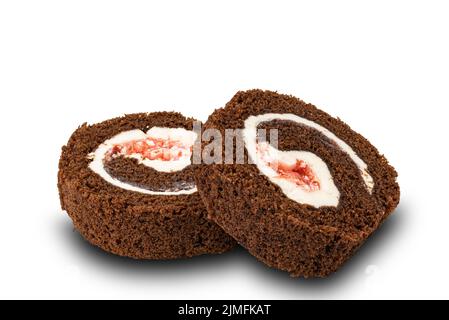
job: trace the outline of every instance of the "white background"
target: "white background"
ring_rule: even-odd
[[[244,298],[248,299],[373,298],[449,298],[449,243],[447,120],[449,104],[449,13],[447,1],[310,1],[306,4],[295,1],[92,1],[16,1],[0,1],[0,98],[1,136],[0,283],[0,298]],[[60,149],[80,123],[99,121],[125,113],[173,110],[204,120],[213,109],[223,106],[238,89],[268,88],[300,97],[343,119],[380,149],[398,170],[402,194],[401,203],[395,214],[338,273],[327,279],[291,279],[287,274],[267,268],[241,249],[221,256],[207,256],[181,261],[138,262],[109,255],[87,244],[72,228],[70,220],[60,209],[56,185],[57,166]]]

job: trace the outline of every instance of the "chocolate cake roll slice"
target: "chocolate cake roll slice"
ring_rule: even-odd
[[[195,166],[197,187],[209,213],[209,217],[231,235],[253,255],[269,266],[287,271],[293,276],[312,277],[324,277],[337,270],[383,222],[398,204],[400,194],[395,171],[373,145],[343,122],[296,98],[268,91],[253,90],[245,92],[238,92],[225,107],[217,110],[210,116],[203,129],[203,139],[211,136],[210,140],[203,141],[203,157],[210,149],[212,159],[227,159],[228,161],[208,161],[214,164],[203,164]],[[230,133],[239,140],[241,144],[234,142],[229,149]],[[210,147],[218,135],[221,148]],[[221,134],[205,134],[210,128]]]
[[[67,145],[63,147],[59,165],[58,186],[62,208],[67,211],[75,226],[82,236],[94,245],[114,254],[140,259],[170,259],[194,256],[209,253],[222,253],[233,248],[235,241],[214,223],[206,219],[207,212],[196,189],[191,162],[192,147],[198,135],[192,131],[194,119],[184,117],[178,113],[158,112],[128,115],[92,125],[82,125],[72,135]]]

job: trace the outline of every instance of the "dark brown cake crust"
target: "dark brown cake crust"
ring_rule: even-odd
[[[183,117],[180,113],[158,112],[148,114],[144,113],[128,115],[92,125],[83,124],[72,135],[67,145],[63,147],[59,164],[58,183],[61,205],[73,221],[75,228],[91,243],[105,250],[118,255],[139,259],[173,259],[212,253],[223,253],[233,248],[236,242],[214,223],[206,219],[206,211],[198,193],[187,195],[149,195],[122,189],[110,184],[88,168],[90,160],[86,157],[104,141],[123,131],[138,129],[145,131],[154,126],[192,129],[193,119]],[[157,175],[154,170],[141,179],[148,185],[154,184],[157,188],[165,186],[163,182],[167,174]],[[171,184],[177,177],[183,181],[192,181],[190,166],[170,177]],[[143,171],[136,170],[137,165],[114,166],[121,169],[121,174],[130,177],[132,171],[139,171],[139,174],[144,175]]]
[[[209,218],[218,224],[256,257],[269,266],[287,271],[293,276],[314,277],[324,277],[337,270],[355,251],[383,222],[399,203],[399,187],[396,181],[397,174],[384,157],[364,138],[349,128],[346,124],[311,105],[291,96],[283,95],[268,91],[252,90],[245,92],[238,92],[225,107],[217,110],[210,116],[203,129],[213,128],[218,129],[223,133],[226,128],[243,128],[245,119],[252,115],[268,113],[292,113],[316,122],[330,130],[354,149],[362,160],[367,163],[369,172],[376,183],[371,196],[367,190],[358,169],[352,160],[331,141],[318,131],[293,122],[277,120],[260,124],[259,128],[279,128],[279,150],[301,150],[314,152],[326,162],[340,192],[340,201],[337,207],[323,207],[319,208],[295,202],[285,196],[280,188],[272,183],[252,164],[234,165],[219,164],[195,166],[196,181],[201,196],[209,212]],[[245,149],[245,161],[248,156]]]
[[[193,171],[193,167],[189,166],[181,171],[171,173],[159,172],[142,164],[138,164],[138,160],[121,156],[112,159],[105,163],[105,169],[110,175],[123,182],[129,183],[138,187],[154,191],[171,191],[186,190],[191,188],[195,184]]]

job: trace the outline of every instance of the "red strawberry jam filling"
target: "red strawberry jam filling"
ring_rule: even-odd
[[[320,183],[313,171],[307,163],[302,160],[296,160],[296,164],[290,165],[281,162],[277,162],[269,163],[268,165],[277,172],[280,178],[283,178],[294,183],[302,188],[307,191],[316,191],[320,190]]]
[[[256,150],[260,160],[277,173],[279,178],[285,179],[294,183],[306,191],[311,192],[321,190],[320,182],[310,166],[304,161],[298,158],[294,164],[287,164],[284,162],[277,160],[279,156],[271,150],[268,143],[263,142],[256,145]]]
[[[115,144],[108,153],[106,158],[108,159],[119,156],[123,156],[140,155],[144,161],[145,159],[150,160],[174,161],[184,157],[190,157],[192,150],[192,146],[187,146],[176,140],[149,137],[145,139],[135,140],[119,144]]]

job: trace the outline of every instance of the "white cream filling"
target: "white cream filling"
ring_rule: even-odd
[[[256,157],[257,160],[255,162],[260,171],[269,178],[269,180],[279,186],[287,197],[300,203],[308,204],[316,207],[325,206],[338,206],[340,194],[334,183],[330,172],[326,164],[323,160],[313,153],[305,151],[280,151],[267,144],[267,150],[264,157],[259,153]],[[280,177],[277,171],[267,165],[268,162],[277,161],[281,162],[287,165],[294,165],[297,160],[302,160],[309,166],[320,183],[320,189],[315,191],[308,191],[295,183],[283,177]]]
[[[158,171],[163,172],[171,172],[180,171],[191,164],[191,153],[190,149],[188,150],[182,150],[183,154],[179,159],[170,161],[156,160],[143,159],[140,154],[134,154],[128,157],[135,158],[141,163]],[[166,140],[170,140],[179,141],[182,145],[190,147],[194,144],[197,134],[192,131],[187,130],[182,128],[171,128],[153,127],[147,131],[146,135],[149,137],[161,139]]]
[[[270,181],[279,186],[286,196],[295,201],[302,204],[308,204],[315,207],[326,206],[337,206],[339,202],[340,194],[334,183],[333,179],[327,166],[323,160],[311,152],[299,151],[281,151],[269,146],[268,155],[288,164],[293,164],[298,159],[305,161],[311,168],[320,182],[320,189],[315,191],[306,191],[302,188],[294,183],[283,178],[278,177],[277,173],[267,165],[267,159],[259,156],[257,150],[257,128],[260,123],[276,120],[284,120],[291,121],[302,124],[315,129],[319,131],[331,140],[335,142],[340,149],[347,153],[357,166],[365,183],[368,192],[372,193],[374,182],[367,170],[367,165],[356,153],[351,147],[333,133],[324,127],[312,121],[293,114],[280,114],[269,113],[260,115],[247,117],[244,124],[243,136],[248,155],[262,173],[268,177]]]
[[[138,192],[151,195],[178,195],[195,193],[197,190],[196,185],[189,189],[176,191],[154,191],[139,187],[133,185],[119,180],[111,176],[104,168],[104,160],[108,152],[116,145],[121,144],[135,140],[142,140],[149,137],[154,138],[167,139],[179,141],[184,145],[189,147],[193,145],[197,137],[197,133],[181,128],[171,128],[153,127],[145,133],[138,129],[131,130],[122,132],[111,138],[105,141],[92,153],[87,156],[93,161],[89,164],[89,168],[109,183],[126,190]],[[179,171],[191,164],[191,152],[189,149],[188,152],[184,152],[178,160],[167,161],[143,159],[140,154],[133,154],[125,157],[135,158],[140,163],[161,172],[172,172]]]

